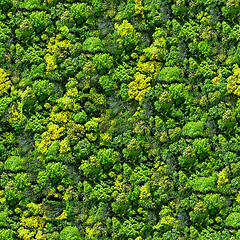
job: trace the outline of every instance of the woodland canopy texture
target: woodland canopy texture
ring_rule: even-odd
[[[28,0],[0,0],[0,240],[183,240],[188,239],[211,240],[240,240],[240,40],[240,2],[235,0]]]

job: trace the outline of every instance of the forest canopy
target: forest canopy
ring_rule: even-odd
[[[116,239],[129,240],[227,239],[240,240],[240,126],[240,4],[234,0],[88,0],[59,0],[0,0],[0,240],[44,239],[49,240],[112,240]]]

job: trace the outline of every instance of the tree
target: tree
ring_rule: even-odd
[[[38,113],[35,113],[37,114],[30,117],[32,118],[28,119],[28,123],[25,126],[25,131],[31,133],[35,133],[42,134],[45,130],[46,132],[46,125],[48,122],[43,116]]]
[[[204,136],[205,134],[204,135],[205,122],[203,121],[200,121],[196,122],[190,122],[186,123],[182,130],[183,135],[185,135],[189,136],[193,138],[200,136]]]
[[[24,169],[23,163],[22,159],[18,156],[12,156],[10,157],[6,160],[4,164],[4,167],[6,170],[10,170],[14,172],[17,172]]]
[[[156,100],[155,104],[154,102],[155,108],[158,112],[167,113],[170,109],[172,107],[173,103],[172,99],[170,95],[167,91],[164,91],[159,98],[157,102]]]
[[[72,116],[74,122],[79,123],[86,123],[87,121],[87,115],[85,111],[80,111],[82,112],[79,112],[74,115],[73,114],[73,118]]]
[[[231,76],[227,78],[227,89],[229,93],[232,93],[238,96],[240,96],[240,89],[238,85],[240,82],[240,70],[238,66],[238,65],[235,64],[233,68],[233,75],[231,75]]]
[[[0,117],[2,117],[7,110],[9,105],[13,100],[12,98],[8,97],[1,97],[0,100]]]
[[[92,2],[92,6],[93,6],[96,13],[100,13],[102,8],[103,2],[100,0],[93,0]]]
[[[9,76],[1,67],[0,69],[0,97],[4,95],[9,93],[9,89],[11,88],[12,84],[9,78]]]
[[[30,39],[32,37],[34,30],[32,25],[30,21],[28,20],[30,19],[24,19],[20,25],[18,30],[17,28],[16,31],[16,37],[21,40],[21,39],[26,40]]]
[[[214,194],[210,193],[212,194],[207,194],[204,198],[204,203],[210,212],[211,215],[215,216],[224,206],[224,199],[225,201],[224,197],[223,197],[219,194]]]
[[[93,239],[107,237],[107,231],[104,224],[100,222],[98,222],[94,224],[92,228],[88,227],[86,229],[86,235],[89,239]]]
[[[195,153],[192,147],[191,146],[187,146],[184,150],[182,156],[179,156],[179,162],[180,166],[185,167],[191,167],[197,163],[197,158]]]
[[[97,151],[97,157],[99,161],[105,169],[110,169],[108,168],[112,167],[116,162],[117,164],[118,158],[119,153],[117,151],[113,151],[115,150],[111,148],[106,149],[108,148],[104,148]]]
[[[47,127],[49,129],[43,133],[41,141],[37,142],[36,143],[38,150],[43,154],[47,154],[49,150],[49,148],[55,144],[56,140],[57,140],[62,136],[65,134],[63,132],[65,128],[55,124],[51,123],[49,123]]]
[[[210,57],[212,53],[212,48],[208,41],[202,41],[198,43],[198,48],[200,55],[203,55],[205,57]]]
[[[48,182],[48,177],[46,171],[39,171],[37,178],[37,182],[40,189],[44,189],[46,186]]]
[[[170,83],[177,82],[181,82],[182,80],[182,76],[181,76],[179,68],[176,66],[172,67],[167,67],[161,68],[163,69],[159,72],[158,76],[158,80],[162,82],[162,81],[165,82]]]
[[[74,19],[72,13],[71,13],[67,10],[64,12],[63,12],[60,19],[63,24],[68,27],[72,27],[73,23],[74,23]]]
[[[38,80],[40,81],[35,81],[33,84],[33,89],[34,93],[38,98],[39,96],[39,101],[42,101],[46,99],[52,92],[53,88],[53,84],[48,82],[50,81],[48,80]]]
[[[91,145],[89,141],[85,138],[84,139],[80,141],[74,146],[73,150],[77,160],[80,160],[85,159],[90,155],[91,151]]]
[[[62,179],[66,174],[67,166],[62,164],[63,163],[58,162],[56,163],[48,163],[46,167],[46,173],[49,178],[53,183],[53,184],[57,184],[58,182],[62,180]]]
[[[195,152],[198,156],[200,160],[202,160],[209,155],[209,153],[211,149],[211,145],[209,144],[209,140],[206,138],[202,138],[204,139],[195,139],[193,142],[193,148]]]
[[[83,172],[86,177],[96,179],[101,171],[102,169],[99,159],[95,156],[94,155],[90,156],[88,160],[83,160],[81,166],[78,168],[83,171]]]
[[[143,98],[151,88],[151,77],[147,77],[147,76],[138,72],[134,75],[135,80],[131,82],[128,86],[128,94],[130,99],[136,99],[137,101],[141,101]]]
[[[216,189],[217,178],[216,174],[211,175],[213,176],[207,177],[197,177],[191,182],[192,186],[195,191],[199,191],[205,193],[213,191],[217,190]]]
[[[164,33],[162,29],[160,28],[156,28],[156,30],[154,34],[152,35],[154,39],[153,43],[149,46],[151,47],[146,48],[143,50],[145,54],[149,60],[154,60],[161,61],[165,60],[166,56],[165,57],[166,51],[166,41],[164,37]]]
[[[184,88],[186,86],[183,84],[171,84],[171,86],[169,88],[169,93],[172,98],[175,102],[176,105],[178,105],[182,104],[185,100],[187,96],[187,93]]]
[[[229,109],[223,114],[222,119],[221,119],[218,121],[219,127],[221,130],[224,130],[228,132],[231,132],[234,128],[237,123],[237,121],[235,117],[235,114]]]
[[[136,141],[138,140],[134,138],[130,140],[127,145],[127,148],[123,149],[123,154],[126,159],[136,159],[140,154],[142,149],[138,141]]]
[[[114,84],[115,84],[113,80],[109,76],[105,75],[103,76],[101,76],[99,80],[99,83],[103,89],[104,89],[106,93],[108,93],[112,92],[113,88],[114,88]]]
[[[121,227],[119,231],[119,235],[124,239],[129,239],[133,238],[135,239],[139,236],[139,232],[142,227],[143,229],[144,224],[143,222],[139,222],[136,220],[130,217],[129,220],[125,220]]]
[[[83,43],[82,47],[84,51],[88,51],[94,53],[101,51],[103,51],[104,47],[102,41],[97,37],[90,37],[86,39]]]
[[[203,202],[199,201],[199,203],[198,201],[194,207],[193,211],[192,211],[189,213],[191,221],[195,222],[196,223],[201,226],[201,225],[206,223],[208,219],[208,210],[204,204]]]
[[[45,11],[35,11],[37,12],[32,12],[30,15],[30,21],[32,25],[38,33],[41,32],[46,29],[46,28],[49,24],[50,22],[50,18],[48,14],[47,15]]]
[[[12,231],[14,230],[8,229],[1,229],[0,232],[0,240],[6,240],[4,239],[12,240],[16,239],[16,232]]]
[[[13,6],[13,0],[1,0],[0,3],[0,5],[1,9],[5,11]]]
[[[129,20],[123,20],[122,24],[115,24],[115,26],[114,26],[116,30],[116,35],[119,36],[119,40],[118,41],[120,46],[125,46],[127,51],[131,50],[134,47],[138,40],[137,40],[136,36],[136,32],[132,24],[127,21]]]
[[[69,121],[67,125],[67,135],[72,145],[73,145],[78,142],[79,142],[80,139],[84,137],[85,133],[85,129],[83,125],[74,123],[73,121]]]
[[[70,8],[71,13],[77,23],[80,24],[86,20],[90,15],[91,11],[91,7],[86,4],[88,3],[73,3]]]
[[[131,82],[133,80],[134,68],[133,68],[124,62],[123,63],[123,64],[118,66],[115,70],[113,75],[112,78],[115,82],[120,82],[127,83],[127,84]]]
[[[60,233],[60,239],[65,240],[78,240],[82,239],[81,236],[81,235],[79,231],[76,226],[72,227],[74,226],[68,226],[64,228]]]
[[[173,214],[172,210],[167,206],[163,206],[162,209],[159,214],[160,216],[161,217],[159,222],[154,228],[161,231],[161,233],[168,231],[176,227],[177,223],[178,222],[176,218],[172,216]]]
[[[101,75],[107,73],[113,65],[113,57],[108,54],[104,54],[100,53],[102,54],[95,54],[93,58],[93,63]]]
[[[240,213],[238,212],[234,212],[230,213],[226,219],[225,224],[227,226],[228,226],[238,229],[240,226]]]
[[[15,182],[18,188],[22,190],[25,189],[26,189],[26,187],[30,184],[27,173],[17,173],[15,176]]]

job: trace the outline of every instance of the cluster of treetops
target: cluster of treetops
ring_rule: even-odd
[[[240,40],[240,3],[236,0],[62,0],[0,0],[0,240],[36,239],[47,240],[179,240],[191,239],[212,240],[240,240]]]

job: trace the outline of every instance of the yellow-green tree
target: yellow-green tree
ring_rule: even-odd
[[[148,77],[144,74],[139,73],[141,72],[137,72],[134,76],[135,80],[130,83],[129,86],[128,94],[130,99],[134,99],[138,101],[141,101],[142,99],[151,88],[150,84],[151,78],[152,77]]]
[[[240,96],[240,70],[239,66],[235,64],[233,68],[233,75],[231,75],[231,76],[227,78],[227,89],[229,93],[232,93],[238,96]]]
[[[9,76],[1,67],[0,70],[0,97],[4,95],[4,94],[8,94],[9,89],[11,88],[12,84],[9,78]]]

